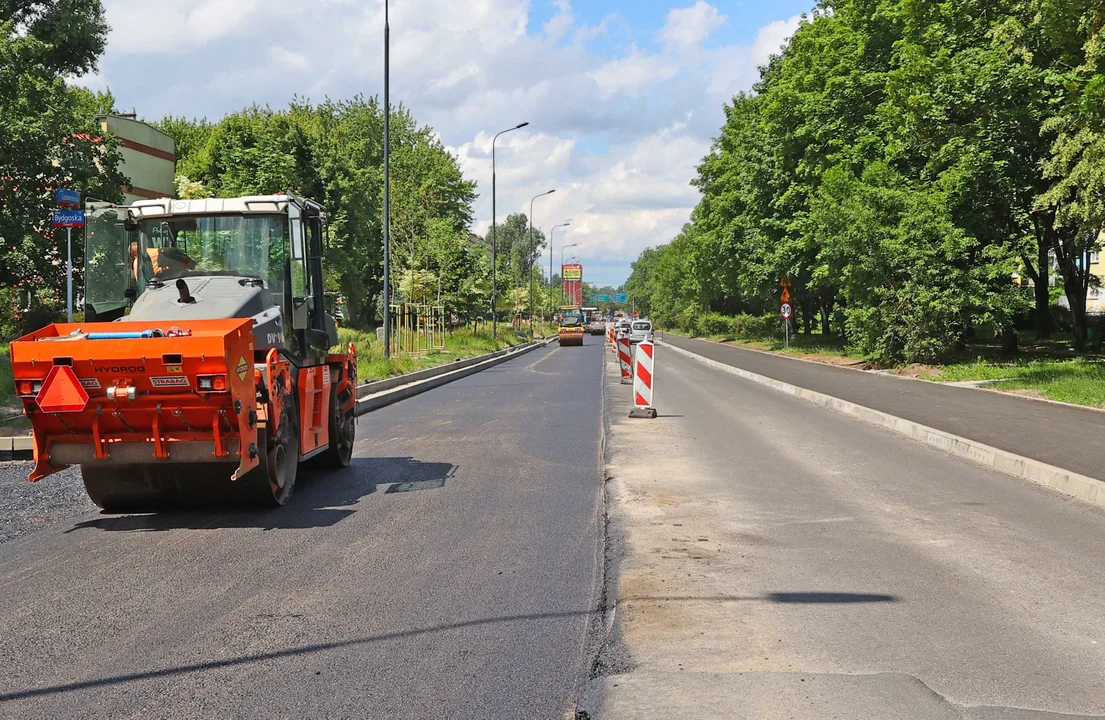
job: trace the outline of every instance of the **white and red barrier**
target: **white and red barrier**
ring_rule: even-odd
[[[632,355],[631,346],[628,335],[620,333],[617,338],[617,354],[621,372],[622,383],[626,383],[632,380]]]
[[[634,408],[629,417],[644,418],[656,418],[656,411],[653,405],[654,385],[654,345],[650,342],[644,341],[637,344],[633,359],[633,384]]]

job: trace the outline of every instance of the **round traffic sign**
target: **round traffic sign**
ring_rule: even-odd
[[[793,309],[792,305],[788,302],[781,303],[780,312],[783,319],[788,320],[793,316]]]

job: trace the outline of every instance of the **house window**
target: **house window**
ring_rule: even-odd
[[[1090,264],[1096,264],[1100,262],[1099,254],[1100,255],[1099,251],[1090,251]]]

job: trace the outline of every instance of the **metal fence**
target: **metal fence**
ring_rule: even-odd
[[[435,305],[406,303],[397,305],[391,305],[391,352],[393,356],[416,356],[445,349],[447,317],[443,306]]]

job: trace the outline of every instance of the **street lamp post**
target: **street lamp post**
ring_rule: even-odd
[[[383,261],[383,290],[384,358],[390,360],[390,279],[389,275],[390,265],[390,238],[389,153],[390,119],[389,88],[389,38],[388,1],[385,0],[384,51],[384,142],[383,150],[384,160],[384,217],[383,240],[384,244]]]
[[[572,244],[563,246],[561,250],[561,255],[562,263],[561,261],[562,272],[563,274],[564,264],[564,251],[569,248],[578,246],[578,243],[574,243]],[[564,297],[563,292],[564,277],[562,276],[561,297],[563,302]]]
[[[556,228],[570,226],[570,221],[563,223],[555,226],[551,228],[550,233],[549,245],[550,253],[550,272],[549,276],[550,284],[550,299],[552,298],[553,282],[553,240]],[[553,308],[550,308],[550,315],[553,314]]]
[[[534,298],[533,277],[534,243],[533,203],[537,198],[554,193],[555,189],[536,195],[531,199],[529,219],[528,217],[530,239],[529,250],[529,258],[531,261],[528,265],[527,271],[529,275],[529,315],[530,341],[534,339],[533,323],[534,317]]]
[[[493,167],[492,178],[492,250],[491,257],[493,274],[491,306],[492,314],[492,326],[493,340],[497,338],[497,272],[496,249],[496,183],[495,160],[495,143],[498,137],[502,134],[528,126],[529,122],[523,122],[514,127],[501,131],[493,136],[492,149],[492,163]]]

